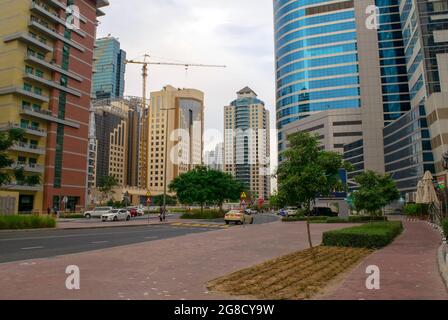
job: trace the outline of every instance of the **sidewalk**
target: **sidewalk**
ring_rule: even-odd
[[[437,252],[441,242],[440,234],[434,230],[425,222],[412,222],[404,221],[405,231],[394,243],[387,247],[374,253],[353,270],[347,274],[342,282],[328,289],[321,299],[342,300],[395,300],[399,299],[414,300],[448,300],[448,294],[439,271],[437,260]],[[366,268],[371,265],[379,266],[381,290],[367,290],[365,284],[367,279]]]
[[[229,297],[212,294],[206,290],[206,283],[216,278],[263,262],[270,259],[307,248],[306,223],[287,223],[275,222],[266,224],[233,227],[228,229],[196,234],[139,244],[39,260],[0,264],[0,299],[169,299],[229,299]],[[80,266],[81,291],[68,291],[65,286],[66,277],[65,270],[68,265]],[[347,225],[312,225],[313,243],[318,244],[322,238],[323,231],[347,227]]]

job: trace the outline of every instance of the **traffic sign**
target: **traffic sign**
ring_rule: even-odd
[[[150,191],[147,191],[146,196],[148,197],[152,196],[151,195]]]
[[[244,191],[241,195],[241,199],[247,199],[247,196],[245,192]]]

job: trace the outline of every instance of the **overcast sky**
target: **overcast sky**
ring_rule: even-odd
[[[225,69],[191,68],[187,73],[183,67],[151,66],[149,78],[149,91],[157,91],[167,84],[182,88],[197,88],[205,93],[206,114],[205,123],[206,129],[216,129],[223,131],[223,107],[236,98],[236,92],[245,86],[250,86],[266,104],[270,112],[271,128],[275,128],[275,92],[272,0],[112,0],[110,6],[104,9],[106,16],[100,18],[101,22],[98,29],[98,37],[110,35],[119,38],[122,47],[127,53],[129,59],[140,58],[146,53],[150,54],[154,61],[183,62],[206,64],[223,64],[229,66]],[[141,96],[142,87],[141,70],[140,65],[127,65],[125,95]],[[271,134],[271,153],[274,168],[277,156],[275,135]],[[210,148],[211,143],[207,140],[206,149]]]

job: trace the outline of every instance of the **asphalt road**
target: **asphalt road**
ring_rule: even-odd
[[[77,253],[108,248],[144,242],[149,242],[162,239],[172,238],[194,233],[207,232],[218,229],[214,227],[173,226],[169,224],[157,225],[133,227],[123,227],[92,229],[64,230],[43,230],[0,232],[0,263],[41,258],[48,258],[61,255]],[[255,218],[255,223],[269,223],[277,220],[277,217],[266,215],[257,215]],[[216,223],[221,221],[216,220],[214,221],[200,221],[201,224],[211,222]]]

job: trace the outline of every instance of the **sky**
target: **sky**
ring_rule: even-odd
[[[207,130],[223,130],[223,108],[236,98],[236,92],[246,86],[251,87],[265,103],[270,113],[271,128],[275,128],[275,91],[274,48],[272,0],[110,0],[110,6],[102,9],[107,15],[101,18],[96,37],[103,37],[109,35],[119,38],[122,49],[126,51],[128,59],[143,59],[143,54],[147,53],[152,57],[151,61],[175,62],[226,65],[228,68],[191,68],[187,71],[182,67],[160,66],[151,66],[149,72],[149,92],[158,91],[168,84],[181,88],[194,88],[205,92],[205,126]],[[141,66],[129,64],[126,71],[125,95],[141,96],[142,92]],[[277,164],[276,135],[271,133],[271,165],[273,170]],[[206,150],[211,149],[219,138],[216,136],[205,141]]]

